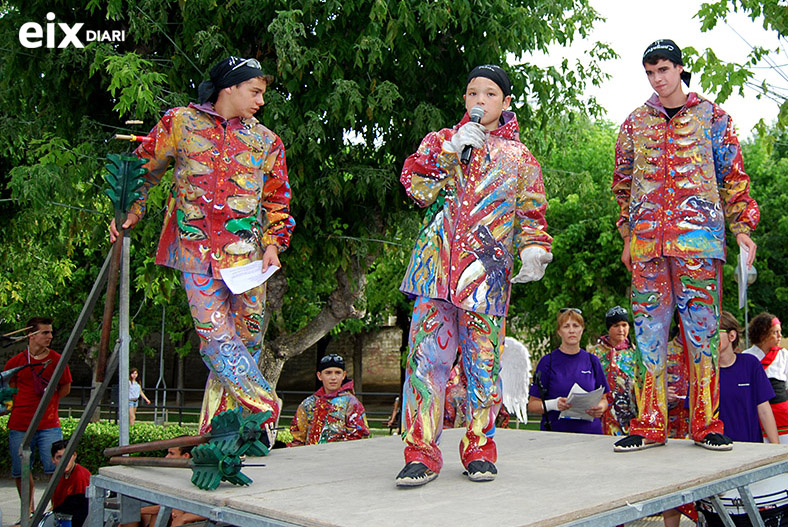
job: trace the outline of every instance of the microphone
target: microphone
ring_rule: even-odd
[[[480,106],[477,105],[469,110],[469,116],[471,122],[480,123],[484,115],[484,109]],[[465,165],[469,163],[473,147],[468,144],[463,150],[461,156],[461,163]]]

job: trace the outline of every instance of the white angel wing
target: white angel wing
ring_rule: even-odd
[[[529,381],[531,370],[529,354],[525,345],[512,337],[506,337],[504,349],[500,359],[501,365],[500,375],[502,386],[502,397],[503,403],[509,412],[515,414],[521,422],[527,423],[527,408]]]

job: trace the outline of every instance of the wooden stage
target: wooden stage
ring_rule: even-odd
[[[474,483],[463,476],[457,448],[464,429],[445,430],[442,439],[444,466],[439,478],[423,487],[404,489],[395,487],[394,478],[403,465],[403,444],[398,436],[277,450],[264,458],[250,458],[249,463],[265,463],[266,467],[247,467],[242,471],[255,481],[249,487],[237,487],[223,482],[216,491],[201,491],[190,483],[190,470],[123,466],[102,468],[92,481],[90,526],[103,526],[103,490],[113,490],[126,497],[124,507],[135,508],[140,500],[191,511],[220,521],[245,527],[262,526],[408,527],[446,525],[484,527],[584,525],[615,525],[780,473],[788,472],[788,445],[737,443],[731,452],[713,452],[694,445],[691,441],[672,440],[665,446],[637,452],[613,453],[611,437],[505,429],[496,431],[499,476],[494,482]]]

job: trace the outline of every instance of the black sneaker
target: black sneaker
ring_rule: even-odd
[[[395,480],[398,487],[415,487],[424,485],[437,478],[439,474],[430,470],[425,464],[418,462],[410,462],[400,471]]]
[[[702,441],[695,441],[695,444],[702,447],[710,450],[723,451],[728,451],[733,449],[733,443],[731,439],[724,435],[719,433],[709,433],[704,437]]]
[[[465,473],[471,481],[480,482],[487,481],[491,481],[495,479],[497,475],[497,469],[492,462],[485,460],[476,460],[470,462],[467,467],[467,471]]]
[[[614,452],[624,452],[641,450],[654,447],[664,446],[666,442],[655,442],[647,443],[645,437],[637,434],[627,436],[615,442],[613,447]]]

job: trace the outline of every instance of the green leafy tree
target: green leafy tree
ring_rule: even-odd
[[[719,0],[715,2],[703,3],[697,14],[701,22],[702,31],[712,30],[717,24],[726,20],[728,14],[732,12],[742,12],[754,20],[762,17],[764,29],[775,33],[779,43],[778,49],[771,49],[759,44],[750,44],[751,50],[743,64],[728,62],[719,57],[712,49],[698,50],[687,48],[688,64],[692,69],[701,72],[700,83],[704,90],[717,94],[717,102],[722,103],[736,90],[743,95],[745,87],[755,91],[758,97],[765,97],[774,101],[779,106],[778,125],[783,128],[788,126],[788,73],[784,68],[786,56],[785,46],[788,35],[788,10],[783,0]],[[765,65],[778,74],[781,80],[769,81],[759,77],[757,70]],[[767,123],[761,121],[758,127],[762,133],[766,131]]]
[[[284,270],[269,281],[263,370],[275,383],[284,361],[357,318],[373,323],[384,312],[402,308],[396,292],[404,256],[416,233],[415,208],[407,202],[397,180],[402,163],[428,131],[455,124],[463,114],[461,96],[467,71],[478,63],[503,63],[515,56],[511,70],[524,138],[548,147],[550,124],[569,108],[596,109],[581,97],[585,84],[599,82],[602,74],[595,65],[567,64],[543,70],[522,60],[526,53],[586,36],[597,16],[586,0],[559,0],[552,2],[486,0],[474,3],[378,0],[285,2],[266,0],[162,2],[158,1],[91,0],[87,5],[72,0],[3,0],[0,4],[0,112],[1,239],[4,248],[18,257],[2,265],[0,280],[0,322],[14,325],[29,312],[49,312],[64,322],[73,320],[108,247],[105,230],[112,208],[101,193],[104,156],[128,150],[129,146],[108,140],[115,132],[144,134],[167,108],[188,103],[210,65],[227,54],[257,57],[278,80],[266,94],[267,107],[257,117],[280,135],[287,149],[296,229],[290,250],[282,255]],[[149,214],[133,232],[134,319],[132,339],[139,343],[159,328],[160,304],[168,305],[167,332],[188,333],[189,314],[175,273],[152,264],[168,184],[166,180],[151,194]],[[25,49],[19,45],[18,30],[23,22],[44,20],[49,11],[66,23],[84,22],[86,28],[124,29],[128,38],[122,43],[91,43],[84,49]],[[600,45],[592,51],[591,62],[611,56],[610,49]],[[131,117],[145,120],[145,126],[127,128],[122,121]],[[95,334],[95,321],[87,335]]]
[[[574,307],[582,310],[586,324],[585,340],[591,341],[605,332],[604,313],[614,305],[627,306],[630,276],[620,260],[622,241],[614,225],[620,213],[610,189],[617,128],[606,122],[593,122],[575,114],[568,114],[553,124],[552,138],[558,146],[540,156],[548,201],[548,231],[553,237],[553,261],[548,267],[544,278],[536,283],[514,286],[508,324],[510,332],[530,344],[532,355],[539,356],[550,351],[557,342],[555,335],[557,314],[562,307]]]
[[[788,267],[788,250],[785,243],[785,234],[788,229],[788,135],[785,131],[772,126],[765,135],[755,137],[743,144],[743,154],[746,168],[751,180],[751,195],[758,201],[761,218],[752,239],[758,244],[755,265],[758,275],[756,282],[748,287],[749,308],[751,316],[763,311],[771,312],[783,320],[788,319],[788,278],[785,271]],[[728,261],[724,268],[723,307],[738,315],[739,321],[744,322],[744,314],[738,311],[737,286],[733,279],[738,251],[733,237],[728,235]]]

